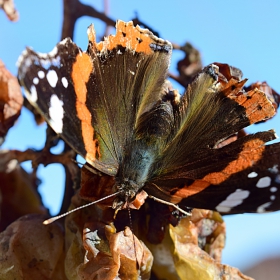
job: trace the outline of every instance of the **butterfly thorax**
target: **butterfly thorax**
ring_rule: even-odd
[[[143,139],[137,140],[130,144],[126,150],[124,157],[117,176],[116,177],[116,184],[115,186],[118,191],[121,191],[120,195],[115,200],[113,208],[121,208],[126,202],[130,202],[135,199],[138,192],[143,188],[145,184],[149,179],[151,167],[154,162],[155,156],[157,152],[157,145],[152,145],[152,143]]]

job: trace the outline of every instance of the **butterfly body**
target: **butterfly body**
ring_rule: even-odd
[[[163,150],[166,145],[168,137],[174,124],[172,121],[174,121],[173,111],[171,105],[166,101],[161,101],[159,105],[155,105],[155,109],[148,120],[146,120],[147,116],[144,114],[138,128],[134,133],[133,140],[127,144],[123,152],[122,160],[119,164],[119,170],[116,176],[116,188],[119,190],[123,190],[123,194],[120,195],[123,199],[117,199],[121,204],[129,198],[129,200],[134,199],[138,192],[145,186],[146,182],[150,181],[155,174],[154,173],[156,160]]]

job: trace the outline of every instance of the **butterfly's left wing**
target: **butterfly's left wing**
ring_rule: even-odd
[[[183,205],[198,208],[212,209],[227,213],[257,212],[265,209],[270,210],[280,210],[279,198],[280,198],[278,165],[280,155],[279,151],[280,143],[266,146],[265,142],[275,139],[274,131],[270,131],[242,137],[236,141],[232,141],[233,135],[250,124],[272,117],[275,113],[275,108],[262,91],[258,89],[253,89],[247,92],[242,89],[245,81],[240,80],[241,74],[234,68],[227,68],[222,65],[210,65],[199,74],[189,86],[178,105],[176,119],[177,128],[155,166],[150,183],[147,187],[147,191],[157,197]]]
[[[134,27],[132,22],[117,21],[116,28],[116,35],[110,35],[101,42],[97,43],[93,25],[88,28],[89,45],[87,51],[83,52],[72,40],[68,38],[57,44],[52,52],[45,54],[40,54],[28,49],[19,58],[19,66],[18,77],[21,84],[26,90],[26,95],[31,104],[38,110],[53,129],[58,134],[78,153],[85,158],[91,166],[108,175],[115,176],[122,161],[127,148],[134,137],[134,131],[137,127],[142,115],[161,99],[170,60],[172,47],[171,43],[155,36],[148,29],[143,29],[138,26]]]

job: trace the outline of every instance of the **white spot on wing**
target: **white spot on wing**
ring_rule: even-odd
[[[250,192],[248,190],[244,190],[238,189],[233,193],[231,194],[223,201],[216,207],[217,211],[222,212],[230,212],[231,208],[232,208],[241,204],[242,204],[243,200],[247,198],[249,196]]]
[[[278,166],[279,165],[274,165],[273,167],[268,169],[270,172],[275,174],[279,173]]]
[[[255,172],[250,172],[252,173],[249,173],[247,177],[250,178],[254,178],[258,176],[259,175]]]
[[[36,76],[33,80],[33,84],[37,85],[39,82],[39,80]]]
[[[61,81],[64,87],[67,88],[68,86],[68,80],[64,77],[62,77]]]
[[[220,212],[225,213],[230,212],[231,208],[231,207],[222,206],[218,205],[216,208],[217,211]]]
[[[275,200],[276,196],[275,195],[271,195],[270,198],[271,200]]]
[[[28,97],[29,101],[35,103],[37,101],[38,97],[36,88],[33,84],[30,88],[30,95]]]
[[[266,212],[266,209],[265,208],[269,207],[272,203],[273,202],[269,202],[265,203],[258,207],[257,210],[258,213],[262,213]]]
[[[55,132],[60,133],[62,133],[63,125],[63,120],[64,112],[63,105],[63,101],[59,100],[60,99],[56,96],[58,95],[53,94],[50,99],[50,106],[49,110],[50,120],[50,124],[55,131]]]
[[[256,185],[256,187],[261,188],[265,188],[270,186],[271,182],[271,178],[267,176],[266,177],[260,178]]]
[[[277,191],[277,187],[274,186],[270,188],[270,192],[276,192]]]
[[[46,77],[51,87],[55,88],[58,80],[58,78],[57,74],[55,70],[49,70],[47,73]]]
[[[45,77],[45,73],[41,70],[39,71],[38,72],[38,76],[41,80],[42,79]]]

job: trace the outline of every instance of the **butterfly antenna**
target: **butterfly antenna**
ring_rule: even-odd
[[[182,209],[177,205],[173,203],[169,202],[166,201],[155,197],[151,195],[148,196],[148,197],[160,203],[165,204],[169,206],[171,206],[178,210],[180,212],[187,216],[191,216],[192,214]]]
[[[78,161],[72,158],[71,160],[76,164],[82,166],[80,167],[84,167],[88,170],[94,174],[101,176],[102,176],[102,173],[95,169],[90,167],[90,166],[85,163],[87,162],[83,163]]]
[[[71,161],[75,163],[76,164],[83,166],[85,164],[83,163],[78,161],[72,158],[71,157]]]
[[[72,213],[79,210],[87,207],[100,202],[107,199],[117,195],[120,193],[121,193],[121,191],[117,191],[119,192],[114,193],[100,199],[89,203],[78,207],[60,215],[53,217],[44,221],[43,224],[46,225],[47,225],[55,221]]]

